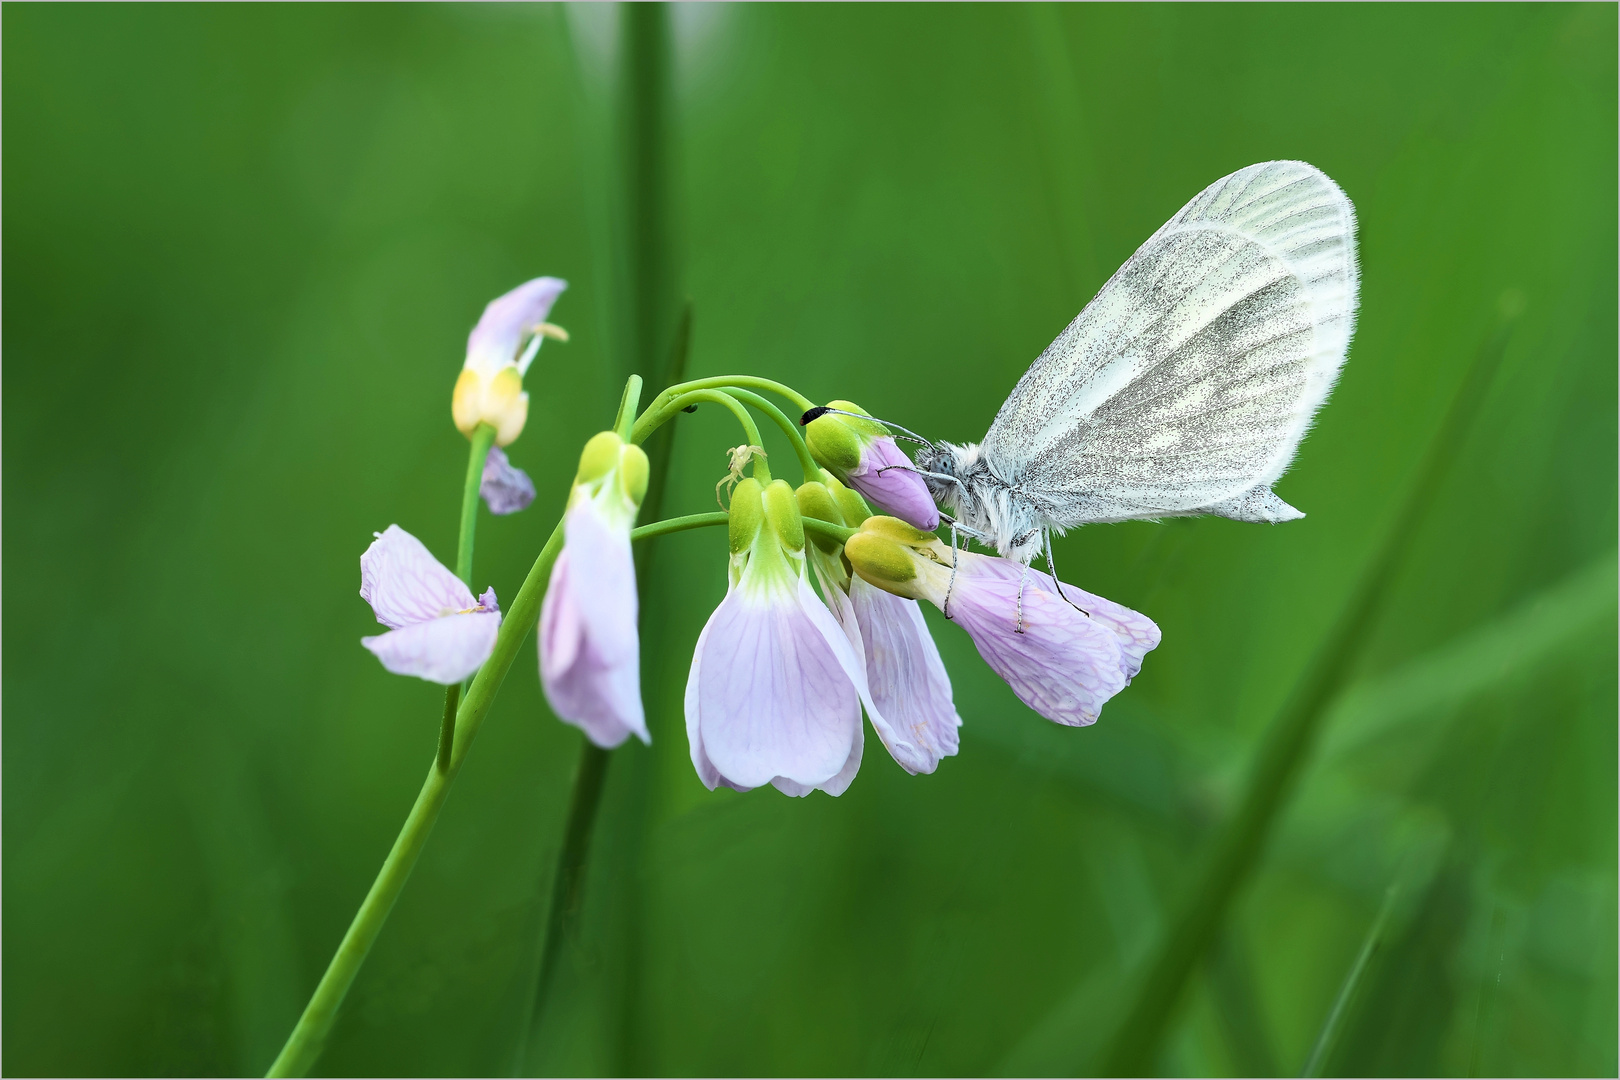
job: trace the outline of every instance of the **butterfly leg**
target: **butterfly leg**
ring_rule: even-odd
[[[1016,618],[1015,633],[1021,634],[1025,632],[1022,614],[1022,600],[1028,573],[1028,564],[1022,564],[1020,580],[1016,603]]]
[[[953,519],[950,523],[951,529],[951,547],[952,553],[951,572],[942,613],[948,620],[952,619],[949,612],[949,604],[953,589],[957,568],[958,536],[958,525]]]
[[[1050,529],[1044,530],[1045,554],[1048,570],[1059,597],[1090,619],[1090,613],[1068,598],[1063,591],[1063,586],[1056,573],[1053,555],[1053,548]]]

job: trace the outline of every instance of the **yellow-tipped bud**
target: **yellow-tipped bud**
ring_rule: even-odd
[[[844,546],[844,553],[854,571],[874,586],[904,597],[916,598],[918,594],[907,586],[917,579],[917,557],[911,549],[877,533],[861,531],[850,538]]]
[[[871,584],[894,594],[915,599],[928,599],[937,603],[944,594],[951,563],[951,551],[931,533],[924,532],[899,519],[886,516],[873,516],[864,521],[855,535],[846,542],[844,552],[854,571]]]
[[[505,447],[520,435],[526,422],[529,395],[522,390],[522,379],[515,366],[500,369],[490,378],[474,368],[463,368],[453,391],[452,412],[457,429],[469,438],[480,423],[490,423],[496,430],[495,444]]]

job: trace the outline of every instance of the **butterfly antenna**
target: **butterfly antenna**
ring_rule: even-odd
[[[806,411],[799,421],[802,427],[823,415],[828,414],[842,415],[876,422],[902,433],[902,438],[933,449],[938,449],[931,441],[895,423],[865,414],[836,409],[825,406],[820,406]]]

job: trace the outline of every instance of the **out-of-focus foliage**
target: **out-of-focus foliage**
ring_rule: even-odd
[[[1381,537],[1453,392],[1504,308],[1523,308],[1496,384],[1406,558],[1375,633],[1265,856],[1187,994],[1158,1062],[1169,1073],[1298,1072],[1392,883],[1398,899],[1326,1066],[1340,1073],[1611,1074],[1616,1070],[1616,66],[1614,6],[907,7],[684,7],[673,12],[676,274],[696,313],[691,373],[765,373],[943,438],[976,439],[1024,367],[1150,232],[1209,181],[1257,159],[1302,157],[1340,181],[1361,215],[1361,323],[1341,382],[1279,492],[1310,517],[1275,528],[1204,519],[1083,529],[1060,544],[1067,577],[1158,619],[1165,643],[1094,729],[1060,730],[1024,710],[951,625],[933,621],[965,717],[961,754],[930,777],[906,777],[870,739],[864,771],[842,799],[703,791],[688,763],[679,707],[692,641],[724,587],[724,539],[707,531],[662,540],[647,593],[646,695],[655,744],[614,753],[577,938],[525,1067],[561,1073],[1036,1073],[1072,1069],[1099,1034],[1091,1020],[1148,951],[1243,783],[1253,749]],[[448,415],[465,332],[489,297],[542,272],[574,282],[552,317],[574,333],[530,372],[531,422],[511,453],[541,490],[532,511],[481,524],[476,579],[509,599],[554,520],[581,442],[609,421],[624,366],[612,140],[615,12],[537,7],[8,7],[4,10],[5,1061],[10,1074],[235,1073],[265,1068],[324,966],[433,758],[438,690],[384,673],[355,640],[371,630],[355,565],[372,532],[396,521],[449,558],[466,447]],[[511,675],[413,879],[353,991],[322,1069],[332,1073],[482,1073],[514,1069],[579,735],[545,713],[529,649]],[[734,431],[712,409],[681,419],[667,512],[709,509]]]

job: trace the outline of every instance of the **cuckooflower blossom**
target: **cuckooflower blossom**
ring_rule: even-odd
[[[535,498],[536,490],[532,480],[525,471],[512,465],[502,448],[492,446],[486,459],[480,482],[480,494],[493,514],[506,515],[518,512],[529,506]]]
[[[848,637],[806,581],[803,527],[792,489],[781,480],[764,487],[753,477],[740,481],[730,502],[730,588],[699,636],[684,697],[691,758],[701,781],[711,790],[721,785],[745,791],[769,782],[788,795],[803,796],[816,788],[835,796],[846,790],[858,769],[863,748],[862,703],[875,718],[862,663]]]
[[[927,532],[939,526],[939,512],[922,477],[915,472],[913,463],[899,448],[888,429],[874,420],[864,419],[865,411],[850,401],[833,401],[823,409],[811,409],[802,421],[806,442],[816,461],[879,508]]]
[[[447,685],[458,683],[475,673],[493,650],[502,617],[492,588],[476,599],[467,585],[436,560],[420,541],[394,524],[377,536],[361,558],[362,582],[360,593],[390,632],[361,639],[361,643],[378,657],[388,671]]]
[[[567,340],[566,332],[545,321],[558,297],[568,284],[559,278],[543,277],[528,282],[490,302],[469,337],[464,368],[456,384],[451,405],[456,428],[469,437],[482,421],[496,427],[496,445],[505,447],[519,436],[527,419],[528,399],[521,382],[545,337]]]
[[[894,518],[871,518],[844,548],[857,575],[896,595],[927,599],[966,629],[984,660],[1009,684],[1019,698],[1041,715],[1060,724],[1079,726],[1094,724],[1104,703],[1123,688],[1140,669],[1144,655],[1159,644],[1161,634],[1154,622],[1131,610],[1065,584],[1062,599],[1048,577],[1013,560],[958,550],[953,581],[951,549],[930,535],[921,533]]]
[[[954,707],[950,680],[917,602],[879,589],[847,571],[836,541],[812,534],[807,551],[830,609],[863,659],[869,691],[877,710],[869,713],[874,729],[896,762],[909,773],[934,773],[941,759],[958,753],[960,718]],[[829,476],[826,483],[808,482],[797,490],[799,505],[805,515],[838,524],[859,525],[871,515],[860,496]]]
[[[565,546],[554,565],[542,607],[539,636],[540,672],[547,699],[558,718],[581,728],[592,742],[606,749],[619,745],[632,734],[650,743],[639,686],[638,604],[630,531],[648,482],[648,460],[640,447],[626,444],[613,432],[601,432],[586,443],[565,515]]]

